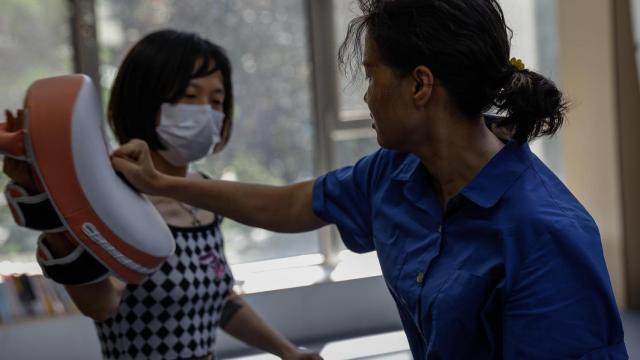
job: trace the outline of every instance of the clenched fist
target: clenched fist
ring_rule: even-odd
[[[158,190],[161,186],[164,175],[155,169],[151,157],[150,151],[146,142],[138,139],[133,139],[114,151],[111,156],[111,161],[115,170],[119,172],[137,189],[141,192],[149,194],[157,194]]]

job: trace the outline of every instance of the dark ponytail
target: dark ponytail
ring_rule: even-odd
[[[563,125],[567,105],[561,92],[552,81],[537,73],[529,70],[515,70],[512,76],[504,87],[497,94],[494,105],[498,112],[507,116],[498,125],[510,129],[513,140],[524,143],[541,136],[552,135]]]
[[[511,31],[506,25],[503,12],[497,0],[357,0],[363,15],[352,20],[348,28],[346,37],[339,51],[339,60],[343,68],[351,71],[362,62],[362,39],[365,31],[376,44],[383,62],[399,76],[408,76],[417,66],[424,65],[429,67],[437,79],[441,82],[460,111],[470,117],[476,118],[493,108],[497,109],[506,119],[499,125],[508,127],[512,131],[514,140],[524,143],[542,135],[553,135],[563,123],[566,106],[561,93],[552,82],[537,73],[527,70],[517,70],[510,62],[510,45]]]

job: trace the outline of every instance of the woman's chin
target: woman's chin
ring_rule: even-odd
[[[379,146],[383,148],[389,148],[386,145],[384,140],[380,133],[377,130],[376,133],[376,139]]]

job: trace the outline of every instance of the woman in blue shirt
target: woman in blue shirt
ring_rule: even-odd
[[[415,359],[627,359],[621,324],[604,259],[597,226],[587,212],[560,181],[530,150],[527,143],[538,136],[554,134],[563,123],[565,106],[561,92],[551,82],[510,57],[510,35],[500,6],[496,0],[359,0],[363,15],[352,21],[339,55],[344,64],[363,63],[369,87],[365,95],[381,150],[358,161],[354,166],[335,170],[312,181],[279,187],[169,177],[154,170],[145,143],[135,140],[114,152],[113,165],[142,191],[169,196],[201,208],[208,209],[249,225],[282,232],[308,231],[334,222],[348,248],[357,252],[377,251],[386,282],[396,304]],[[486,127],[482,114],[493,107],[505,116],[500,125],[510,131],[512,141],[502,142]]]

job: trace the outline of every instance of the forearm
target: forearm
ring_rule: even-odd
[[[165,177],[159,189],[159,195],[171,197],[194,206],[215,212],[246,225],[258,227],[278,232],[300,232],[313,230],[326,224],[313,214],[311,205],[313,182],[309,181],[285,186],[272,186],[215,180],[192,179],[175,177]]]
[[[228,321],[223,326],[223,330],[232,336],[256,348],[266,351],[282,358],[286,354],[296,351],[296,347],[289,341],[267,325],[251,307],[242,299],[236,295],[232,295],[228,301],[233,302],[240,306]]]
[[[301,232],[313,230],[326,224],[313,213],[312,206],[313,180],[286,186],[269,186],[214,180],[194,179],[165,175],[154,168],[150,150],[144,141],[133,139],[112,153],[111,159],[114,169],[124,174],[128,181],[140,191],[149,194],[170,197],[197,207],[215,212],[244,224],[279,232]]]
[[[117,311],[124,288],[126,284],[112,277],[109,277],[94,284],[72,286],[68,285],[65,288],[76,306],[83,314],[95,320],[100,321],[108,319]],[[73,251],[79,244],[70,242],[63,234],[47,234],[45,240],[48,248],[56,258],[65,256]]]
[[[107,278],[94,284],[74,286],[64,286],[76,306],[82,314],[91,318],[97,321],[103,321],[109,319],[116,313],[119,306],[123,291],[126,284],[113,277],[107,277]]]

